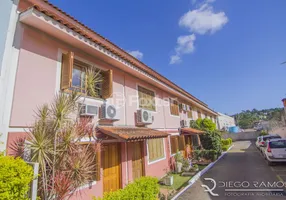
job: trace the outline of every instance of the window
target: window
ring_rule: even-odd
[[[189,106],[190,109],[187,113],[188,118],[189,118],[193,119],[193,115],[191,107]]]
[[[62,58],[61,81],[61,90],[75,90],[92,97],[96,97],[106,99],[111,97],[113,92],[113,77],[112,70],[100,71],[94,67],[81,61],[74,59],[74,52],[68,52],[67,54],[63,54]],[[97,75],[101,81],[94,84],[94,87],[88,87],[87,74],[90,70],[94,70]]]
[[[162,138],[157,138],[159,139],[150,139],[146,142],[148,142],[148,148],[149,160],[150,162],[158,160],[165,157],[164,147],[163,140]]]
[[[175,154],[179,151],[184,151],[185,149],[185,140],[184,136],[172,136],[170,137],[171,149],[171,154]]]
[[[170,137],[171,149],[171,154],[176,154],[179,148],[178,147],[178,136],[172,136]]]
[[[140,86],[138,86],[138,91],[139,103],[139,107],[145,109],[152,111],[156,111],[155,100],[155,93],[152,91],[147,89]]]
[[[179,116],[179,110],[178,101],[171,99],[170,100],[170,109],[171,115]]]
[[[202,117],[201,112],[200,111],[196,112],[198,113],[198,119],[201,119]]]
[[[74,64],[72,72],[72,79],[71,90],[75,90],[82,93],[86,93],[86,82],[85,84],[86,76],[86,68],[82,66],[77,62],[74,62]]]

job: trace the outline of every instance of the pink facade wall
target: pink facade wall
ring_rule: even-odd
[[[156,111],[152,112],[155,121],[147,127],[157,129],[170,129],[177,130],[180,126],[180,119],[187,119],[186,113],[181,113],[179,117],[170,115],[169,98],[174,96],[152,85],[101,61],[100,58],[92,57],[79,50],[28,26],[24,26],[25,28],[23,35],[19,58],[17,75],[15,85],[13,103],[10,122],[10,127],[16,127],[21,128],[31,126],[35,119],[34,111],[43,104],[51,102],[58,90],[59,86],[61,52],[71,50],[75,52],[75,56],[94,64],[104,69],[113,69],[113,96],[107,102],[115,105],[119,112],[119,121],[115,122],[114,125],[128,125],[132,126],[136,125],[135,115],[139,107],[137,95],[137,85],[145,87],[154,91],[156,95]],[[160,178],[164,176],[171,163],[169,138],[164,138],[166,159],[153,163],[148,163],[147,148],[146,140],[143,146],[145,161],[145,172],[147,176],[154,176]],[[122,188],[133,180],[132,173],[132,147],[125,143],[121,143],[121,172]],[[103,188],[102,180],[89,187],[82,189],[80,193],[71,199],[91,199],[92,196],[102,196]],[[24,137],[26,133],[9,133],[8,143],[9,147],[17,137]],[[85,102],[87,104],[100,106],[104,101],[86,97]],[[98,119],[96,115],[95,120]]]
[[[59,88],[59,81],[56,80],[60,75],[60,69],[56,70],[60,65],[59,51],[66,51],[71,48],[32,28],[25,27],[22,45],[20,52],[17,76],[15,87],[12,111],[10,123],[10,127],[29,127],[34,121],[34,111],[40,106],[51,101],[56,93],[56,89]],[[180,116],[171,116],[168,98],[173,96],[151,85],[100,61],[95,58],[87,57],[80,52],[73,49],[76,56],[95,64],[104,69],[113,69],[114,79],[113,85],[114,95],[108,102],[117,106],[119,113],[119,121],[115,122],[115,125],[135,125],[135,114],[139,108],[137,96],[137,85],[145,87],[154,91],[156,95],[156,111],[151,113],[154,117],[154,122],[147,127],[158,129],[178,129],[181,119],[185,119],[185,114]],[[85,103],[100,106],[104,101],[86,98]]]
[[[168,138],[164,138],[165,148],[165,159],[160,161],[148,164],[147,149],[148,148],[144,148],[145,162],[145,171],[147,176],[153,176],[159,178],[159,179],[163,177],[166,173],[166,172],[170,170],[170,149],[169,140]],[[147,141],[144,141],[145,147],[147,146]]]
[[[15,127],[29,127],[34,121],[34,112],[37,108],[37,107],[49,102],[53,97],[55,93],[56,81],[56,69],[57,49],[53,42],[49,40],[41,39],[39,34],[35,32],[25,28],[22,40],[22,46],[20,50],[19,56],[18,69],[16,77],[16,81],[11,115],[10,126]]]

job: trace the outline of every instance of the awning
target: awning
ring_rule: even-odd
[[[192,135],[197,134],[202,134],[205,132],[203,131],[192,128],[181,128],[180,131],[181,129],[181,134],[188,135],[194,134]]]
[[[155,129],[139,127],[126,127],[106,126],[100,126],[98,127],[97,128],[97,133],[102,133],[107,135],[111,137],[126,141],[136,141],[140,140],[156,138],[160,138],[167,137],[169,134],[165,132],[156,130]]]

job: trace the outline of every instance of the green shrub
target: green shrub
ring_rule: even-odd
[[[108,192],[104,194],[103,198],[93,198],[93,200],[136,200],[155,200],[158,198],[159,190],[158,179],[153,177],[142,177],[129,184],[123,189],[118,190],[114,192]]]
[[[221,136],[219,132],[217,131],[208,131],[201,135],[200,136],[200,140],[202,145],[204,149],[209,150],[214,150],[218,152],[221,152]]]
[[[175,155],[174,157],[176,162],[178,162],[183,163],[184,159],[184,158],[181,152],[179,150]]]
[[[262,130],[259,135],[259,136],[263,136],[268,135],[267,131],[263,130]]]
[[[212,150],[195,150],[194,153],[194,158],[198,160],[202,158],[213,161],[217,159],[219,155],[220,157],[221,153],[220,151]]]
[[[232,141],[229,137],[228,139],[221,139],[221,142],[222,146],[227,145],[231,145]]]
[[[208,131],[215,131],[216,129],[216,125],[211,119],[205,118],[202,120],[201,119],[200,125],[201,129]]]
[[[222,151],[227,151],[230,146],[228,145],[223,145],[222,147]]]
[[[29,199],[27,195],[28,192],[30,187],[29,186],[30,183],[33,179],[33,171],[32,167],[25,163],[23,159],[17,158],[16,159],[10,156],[0,156],[0,199],[11,200],[25,200]]]

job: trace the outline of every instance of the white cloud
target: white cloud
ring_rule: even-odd
[[[192,53],[194,50],[194,42],[196,38],[197,37],[193,34],[189,35],[183,36],[179,36],[177,39],[177,45],[176,49],[175,49],[177,53],[184,53],[182,54]]]
[[[128,51],[129,54],[140,60],[144,59],[143,58],[143,53],[138,50],[134,50],[136,51]]]
[[[172,55],[170,58],[170,64],[177,64],[181,62],[182,61],[180,56],[178,55]]]
[[[197,9],[189,11],[182,16],[179,21],[179,26],[187,28],[191,32],[199,34],[213,33],[221,29],[228,21],[228,19],[224,12],[219,12],[215,13],[212,6],[207,3],[206,3],[202,5]]]
[[[179,36],[177,39],[177,44],[175,49],[176,53],[176,54],[171,56],[170,59],[170,64],[176,64],[181,62],[181,55],[184,54],[188,54],[193,52],[195,48],[194,46],[194,42],[196,38],[197,37],[193,34],[189,35],[183,36]]]

